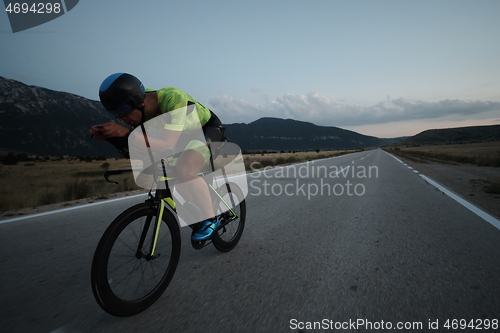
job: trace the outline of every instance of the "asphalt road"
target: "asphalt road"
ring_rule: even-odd
[[[253,175],[249,177],[248,213],[246,229],[238,246],[230,253],[220,253],[212,246],[196,251],[190,247],[189,230],[182,228],[183,244],[179,267],[167,291],[150,309],[134,317],[116,318],[102,311],[93,298],[90,283],[90,268],[94,250],[107,225],[124,209],[142,200],[135,198],[8,223],[0,224],[0,295],[1,299],[0,332],[284,332],[313,331],[315,321],[317,331],[375,332],[444,332],[446,320],[465,319],[470,324],[486,326],[500,319],[500,230],[436,189],[417,174],[381,150],[358,153]],[[398,323],[406,324],[407,330],[397,328]],[[470,327],[459,332],[476,331]]]

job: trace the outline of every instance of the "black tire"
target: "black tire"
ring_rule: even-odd
[[[223,227],[218,230],[219,231],[212,236],[212,241],[217,250],[223,252],[227,252],[233,249],[238,243],[242,235],[244,229],[246,216],[246,205],[242,191],[237,185],[230,183],[231,193],[239,203],[233,209],[237,215],[237,219],[231,220],[232,216],[231,212],[226,212],[221,214]],[[219,193],[224,200],[229,203],[231,202],[230,198],[228,194],[227,187],[224,185],[220,188]],[[215,207],[224,207],[219,198],[219,203]],[[219,216],[220,211],[214,212]]]
[[[180,256],[181,241],[179,227],[175,218],[169,211],[165,210],[161,226],[156,249],[153,259],[147,257],[153,239],[152,235],[156,221],[156,211],[150,203],[142,203],[129,208],[117,217],[106,230],[97,247],[92,263],[91,282],[94,295],[99,305],[109,314],[117,316],[130,316],[142,312],[154,303],[163,293],[174,275]],[[152,216],[145,240],[140,255],[136,255],[140,237],[148,216]]]

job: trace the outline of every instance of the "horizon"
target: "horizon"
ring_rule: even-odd
[[[378,137],[376,138],[383,139],[389,139],[408,138],[412,137],[426,131],[433,130],[444,130],[451,129],[466,128],[471,127],[496,126],[500,126],[500,124],[494,124],[492,125],[483,125],[461,126],[455,127],[433,128],[429,128],[417,133],[418,134],[408,136],[392,137]],[[351,131],[351,130],[344,128],[336,126],[329,126],[319,125],[311,122],[300,120],[288,118],[284,118],[270,117],[265,116],[248,123],[229,123],[225,125],[240,124],[245,124],[247,125],[262,119],[267,118],[277,119],[284,120],[293,120],[295,121],[309,123],[317,126],[326,127],[333,127],[345,130],[347,130]],[[360,134],[370,136],[360,132],[352,131]]]
[[[438,2],[428,1],[419,2],[371,1],[346,2],[317,0],[313,2],[290,1],[283,3],[258,0],[254,2],[211,2],[173,3],[155,2],[146,6],[137,0],[123,0],[119,6],[95,1],[80,2],[69,12],[45,24],[13,34],[6,13],[0,15],[0,42],[1,76],[27,84],[70,93],[98,101],[98,88],[103,79],[115,72],[128,72],[138,77],[148,88],[177,87],[212,109],[224,123],[248,123],[265,116],[303,121],[350,130],[366,135],[383,138],[412,136],[428,129],[491,125],[500,124],[500,45],[498,41],[500,2],[493,0],[477,2],[447,0]],[[123,17],[133,17],[141,24],[123,25]]]
[[[264,118],[268,118],[286,120],[292,120],[301,122],[308,123],[318,126],[327,127],[333,127],[351,131],[364,135],[368,136],[372,136],[381,139],[388,139],[409,138],[419,134],[425,131],[432,130],[440,130],[460,128],[470,127],[487,126],[499,126],[500,124],[488,124],[484,125],[480,124],[476,125],[456,126],[450,127],[445,127],[427,128],[420,131],[412,135],[405,135],[393,137],[381,137],[360,132],[351,129],[338,126],[328,125],[321,125],[310,121],[294,119],[290,118],[284,118],[268,116],[262,116],[260,118],[246,122],[239,122],[225,123],[226,125],[239,124],[245,124],[247,125],[257,121]],[[71,94],[88,99],[88,98],[80,95],[65,91],[55,90],[49,88],[33,85],[28,84],[24,82],[0,76],[8,80],[13,80],[21,83],[31,87],[35,87],[54,91],[59,92]],[[99,100],[89,99],[90,101],[100,102]]]

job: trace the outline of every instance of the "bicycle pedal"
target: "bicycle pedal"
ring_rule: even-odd
[[[192,246],[195,250],[199,250],[211,244],[211,240],[209,238],[208,240],[200,241],[195,241],[191,240],[191,244]]]
[[[222,224],[214,230],[213,234],[217,233],[222,230],[223,232],[223,233],[227,231],[226,226],[226,224]]]

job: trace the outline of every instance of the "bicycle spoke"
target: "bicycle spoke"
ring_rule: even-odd
[[[138,293],[140,286],[141,288],[141,283],[144,279],[144,270],[142,261],[141,260],[140,265],[142,269],[141,268],[142,275],[141,273],[141,278],[137,284],[136,294]]]
[[[113,288],[111,289],[115,289],[120,286],[124,283],[125,283],[125,289],[127,289],[128,285],[129,282],[132,276],[132,274],[129,274],[127,280],[123,281],[119,279],[115,279],[113,278],[111,279],[113,282],[118,281],[117,283],[113,285]],[[136,266],[137,266],[137,261],[134,265],[133,269],[132,267],[132,272],[134,271]],[[120,277],[123,274],[119,274]],[[119,281],[122,281],[121,284]]]
[[[118,241],[123,245],[127,247],[128,249],[134,253],[136,252],[136,249],[134,249],[127,243],[121,238],[118,238],[117,241]]]

